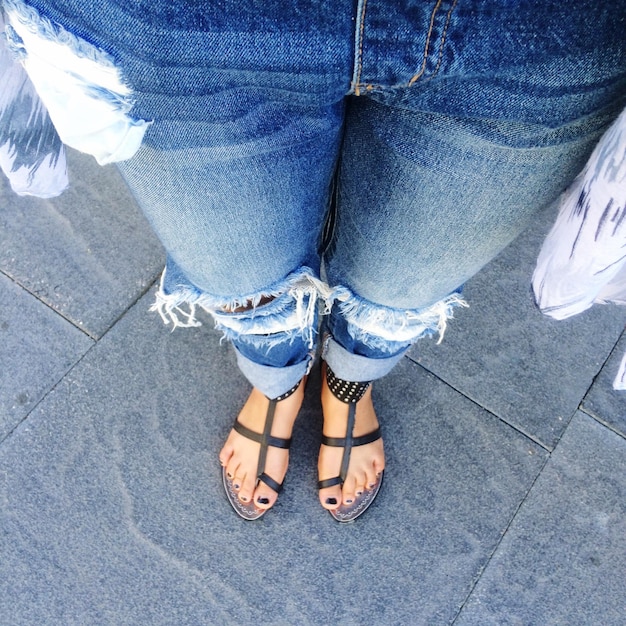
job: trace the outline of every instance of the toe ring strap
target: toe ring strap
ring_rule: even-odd
[[[282,483],[279,483],[264,472],[258,476],[258,480],[264,483],[274,491],[278,494],[282,491],[283,486]]]
[[[321,480],[318,481],[318,489],[323,489],[334,486],[339,485],[343,485],[343,481],[341,477],[337,476],[332,478]]]

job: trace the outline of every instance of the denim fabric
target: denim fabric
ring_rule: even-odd
[[[93,145],[109,146],[103,159],[115,161],[169,254],[157,305],[166,320],[179,325],[197,324],[196,308],[207,310],[236,346],[241,368],[255,386],[273,396],[287,390],[306,372],[317,338],[317,298],[328,315],[324,356],[338,376],[352,381],[383,376],[418,337],[443,331],[455,307],[464,304],[458,293],[460,286],[523,230],[538,212],[557,197],[581,169],[599,138],[626,103],[626,7],[624,3],[491,0],[326,0],[183,2],[108,0],[33,0],[30,11],[18,0],[3,1],[16,48],[22,46],[25,65],[44,103],[55,102],[26,41],[38,37],[109,69],[115,75],[107,85],[99,73],[83,90],[100,105],[106,101],[110,123],[99,129],[93,121],[97,106],[68,104],[53,120],[58,132],[98,156]],[[73,117],[88,121],[89,141],[72,136]],[[75,66],[61,53],[53,64],[73,77]]]

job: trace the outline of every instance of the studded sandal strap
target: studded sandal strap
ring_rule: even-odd
[[[357,381],[346,381],[338,378],[326,363],[326,379],[329,389],[337,399],[345,403],[356,404],[363,396],[370,385],[370,381],[361,382]]]
[[[302,381],[299,381],[296,385],[284,393],[274,398],[269,398],[267,399],[274,400],[275,402],[279,402],[285,399],[294,394],[299,387]]]

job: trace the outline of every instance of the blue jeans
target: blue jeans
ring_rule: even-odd
[[[516,237],[542,208],[554,201],[582,167],[598,139],[626,104],[626,4],[581,0],[358,0],[273,1],[169,2],[158,0],[36,0],[4,0],[11,46],[20,56],[63,141],[105,162],[115,162],[169,254],[155,306],[167,322],[182,326],[196,325],[198,309],[209,313],[236,348],[239,365],[252,384],[272,398],[292,387],[307,372],[318,337],[319,311],[325,313],[324,357],[340,379],[373,380],[387,373],[419,337],[443,331],[454,307],[464,303],[459,293],[462,284]]]

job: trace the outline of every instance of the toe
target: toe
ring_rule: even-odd
[[[239,464],[235,462],[235,461],[231,456],[231,458],[224,467],[225,467],[226,476],[234,482],[234,480],[237,475],[239,468]],[[241,483],[239,480],[239,486]]]
[[[271,488],[261,481],[260,481],[254,492],[254,504],[260,509],[269,509],[274,505],[277,499],[277,494]]]
[[[320,502],[322,506],[326,509],[331,510],[335,510],[341,505],[342,501],[342,492],[340,486],[335,486],[320,490],[319,495]]]
[[[239,498],[242,502],[247,503],[251,502],[252,500],[255,488],[255,480],[251,475],[247,475],[243,477],[240,488],[238,492]]]
[[[366,488],[370,490],[374,488],[379,478],[379,474],[375,468],[373,464],[366,473],[363,484]]]
[[[231,445],[226,444],[221,450],[218,457],[221,466],[226,467],[230,461],[232,457],[233,453],[233,449]]]
[[[357,483],[356,477],[353,475],[349,475],[344,483],[342,491],[342,500],[343,504],[347,506],[352,505],[356,497]]]

